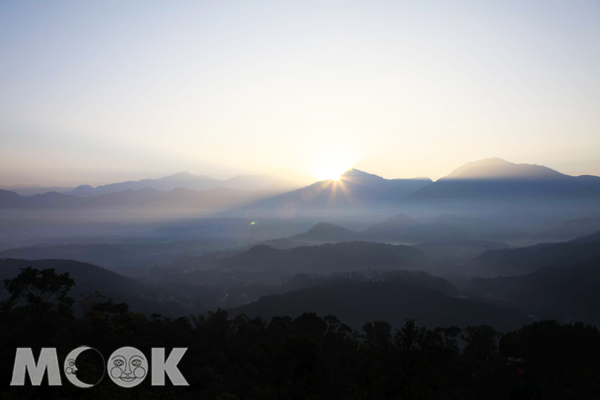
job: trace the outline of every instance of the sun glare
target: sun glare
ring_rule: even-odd
[[[316,178],[323,180],[333,180],[337,181],[340,180],[341,176],[352,167],[354,163],[351,157],[345,152],[338,150],[330,150],[319,157],[316,163]]]

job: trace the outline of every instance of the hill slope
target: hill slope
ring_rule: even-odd
[[[266,296],[253,303],[232,310],[232,314],[245,314],[251,317],[258,316],[267,320],[275,316],[298,316],[305,312],[315,312],[320,315],[333,314],[356,329],[368,321],[383,320],[395,327],[401,327],[406,319],[414,319],[418,325],[424,325],[429,327],[457,325],[463,327],[474,325],[489,324],[500,330],[505,330],[520,326],[526,321],[523,314],[513,309],[507,309],[476,301],[452,296],[436,289],[413,284],[410,280],[399,279],[383,282],[344,281],[327,285],[298,290],[279,295]]]
[[[537,239],[549,241],[564,241],[573,239],[582,236],[591,234],[600,230],[600,218],[596,217],[597,218],[580,218],[568,220],[553,228],[542,231],[535,235]]]
[[[378,243],[358,242],[346,242],[334,244],[326,244],[315,246],[298,247],[286,250],[279,250],[263,245],[259,245],[237,255],[219,260],[217,264],[222,271],[234,271],[247,274],[270,274],[270,276],[291,276],[297,273],[326,273],[367,269],[419,269],[426,265],[427,261],[423,252],[410,246],[396,246]]]
[[[468,241],[477,240],[517,240],[527,236],[522,232],[499,225],[482,219],[470,217],[461,217],[454,215],[441,215],[429,221],[423,222],[415,220],[404,214],[399,214],[374,225],[361,232],[356,232],[328,223],[321,222],[305,233],[293,236],[290,240],[321,242],[339,242],[355,240],[361,240],[373,242],[418,244],[419,243]]]
[[[75,285],[69,294],[79,300],[80,296],[98,291],[102,294],[113,298],[115,302],[126,302],[133,311],[148,313],[162,313],[168,315],[178,308],[173,305],[168,307],[155,301],[143,299],[155,295],[142,284],[134,280],[97,266],[77,261],[56,259],[36,260],[9,259],[0,259],[0,281],[13,278],[19,274],[21,268],[32,267],[39,270],[53,268],[58,273],[68,272],[75,281]]]
[[[205,175],[194,175],[187,172],[183,172],[157,179],[145,179],[137,181],[129,181],[98,186],[94,188],[88,185],[83,185],[72,190],[69,194],[85,197],[98,196],[130,190],[152,189],[167,192],[179,188],[188,189],[198,191],[219,188],[254,191],[258,190],[285,191],[305,186],[314,182],[312,178],[287,171],[277,171],[260,175],[241,175],[225,180],[212,178]]]
[[[320,222],[308,231],[304,233],[292,236],[290,239],[294,241],[329,242],[338,242],[358,240],[359,238],[359,234],[346,228],[341,227],[327,222]]]
[[[582,261],[562,266],[546,267],[526,275],[509,277],[501,277],[488,279],[480,278],[473,279],[471,283],[474,290],[491,297],[509,302],[520,307],[528,312],[537,314],[542,319],[556,319],[562,322],[570,322],[581,321],[600,326],[600,290],[600,255]]]
[[[81,197],[60,193],[53,192],[31,196],[21,196],[13,192],[4,191],[0,190],[0,208],[11,209],[92,209],[123,208],[150,208],[154,207],[190,209],[221,208],[227,206],[234,206],[249,202],[265,196],[265,193],[230,189],[218,188],[202,191],[179,188],[166,192],[149,188],[137,190],[128,189],[118,192],[92,197]]]
[[[512,249],[487,251],[473,260],[473,265],[477,267],[477,272],[483,275],[501,276],[520,275],[528,273],[550,265],[563,265],[587,259],[600,254],[600,232],[589,236],[578,238],[569,242],[555,243],[545,243],[527,247]]]
[[[556,199],[577,197],[584,198],[600,198],[600,189],[594,184],[590,184],[586,181],[595,182],[592,178],[587,180],[559,173],[547,167],[527,164],[516,164],[497,158],[491,158],[465,164],[452,172],[447,176],[407,196],[410,200],[475,199],[527,199],[534,198],[541,199],[558,198]]]
[[[403,214],[399,214],[367,229],[361,233],[361,237],[365,240],[388,242],[415,243],[450,240],[467,240],[472,238],[468,231],[459,226],[442,221],[429,223],[424,223],[416,221]]]
[[[264,210],[292,210],[296,213],[304,211],[320,211],[325,210],[365,208],[384,205],[394,205],[405,196],[428,185],[432,182],[429,178],[406,179],[387,179],[358,170],[353,169],[342,174],[339,180],[330,180],[318,182],[297,190],[257,202],[246,207],[247,209]]]

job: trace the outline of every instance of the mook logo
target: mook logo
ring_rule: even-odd
[[[107,372],[110,379],[116,384],[125,388],[132,388],[144,381],[150,370],[151,376],[151,385],[156,386],[164,386],[166,374],[174,386],[190,386],[177,367],[177,365],[188,348],[174,348],[165,361],[165,348],[151,348],[151,364],[141,351],[133,347],[122,347],[113,352],[107,362],[98,350],[87,346],[81,346],[71,351],[65,359],[62,370],[70,383],[81,388],[90,388],[96,386],[103,379]],[[62,383],[56,348],[42,348],[37,363],[35,359],[31,348],[17,348],[11,383],[10,386],[24,386],[28,373],[32,386],[39,386],[43,380],[44,374],[48,374],[48,385],[61,387]],[[77,359],[79,355],[87,351],[96,352],[102,361],[102,374],[96,382],[83,382],[78,376]]]

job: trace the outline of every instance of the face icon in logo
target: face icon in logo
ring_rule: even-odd
[[[65,372],[67,375],[72,374],[76,374],[77,370],[76,366],[75,365],[75,360],[71,358],[72,359],[67,359],[65,365]]]
[[[143,381],[147,374],[148,364],[146,358],[142,352],[132,347],[122,347],[114,352],[110,357],[108,361],[108,369],[110,378],[117,384],[123,387],[132,387],[136,386]]]
[[[96,349],[86,346],[80,346],[69,353],[66,358],[64,364],[64,369],[67,379],[74,385],[81,388],[89,388],[94,386],[101,381],[104,375],[105,371],[103,369],[102,375],[96,383],[92,384],[87,383],[82,381],[77,377],[77,373],[78,369],[76,366],[76,361],[78,356],[85,351],[92,350],[96,352],[99,356],[101,360],[102,365],[104,365],[104,359],[101,354]]]

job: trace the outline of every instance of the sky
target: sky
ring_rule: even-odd
[[[600,1],[591,1],[475,1],[137,1],[1,1],[0,6],[0,184],[95,185],[131,179],[154,178],[184,171],[220,178],[283,169],[324,179],[353,167],[388,178],[428,177],[436,179],[467,162],[495,156],[514,162],[542,164],[571,175],[600,173]]]

